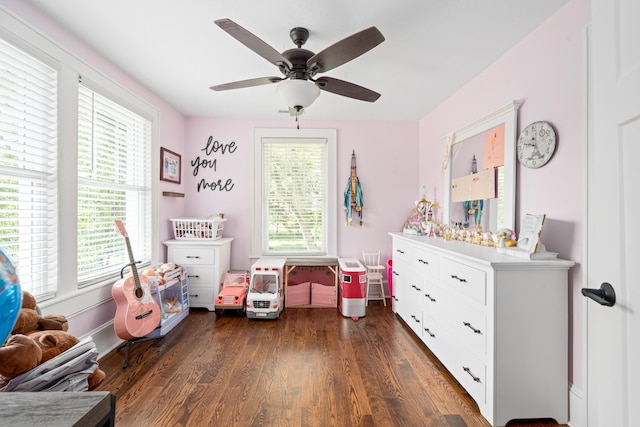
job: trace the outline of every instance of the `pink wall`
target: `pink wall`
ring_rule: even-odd
[[[558,136],[558,147],[550,163],[538,170],[517,166],[517,181],[516,224],[523,213],[546,213],[547,217],[541,239],[550,251],[559,252],[560,257],[576,262],[569,275],[570,321],[570,382],[581,388],[584,358],[582,352],[582,298],[580,292],[582,285],[583,231],[584,224],[583,205],[584,184],[583,163],[586,144],[584,42],[586,25],[590,22],[590,9],[588,0],[573,0],[495,63],[420,121],[420,182],[436,188],[442,195],[444,179],[439,166],[444,152],[444,135],[515,99],[525,100],[519,111],[519,129],[534,121],[547,120],[555,126]],[[539,308],[544,316],[544,307]]]
[[[339,198],[338,249],[338,256],[361,258],[362,249],[380,250],[385,259],[391,256],[391,240],[387,233],[391,231],[399,231],[418,195],[418,159],[414,154],[418,149],[418,122],[366,122],[314,121],[307,119],[303,123],[305,128],[336,128],[338,137],[338,174],[337,181]],[[233,269],[249,269],[251,249],[253,184],[253,148],[254,128],[290,128],[294,126],[294,120],[234,120],[197,117],[187,118],[184,149],[182,153],[186,216],[206,216],[223,211],[228,220],[225,224],[224,235],[233,238],[231,263]],[[345,226],[341,199],[350,171],[351,152],[355,150],[357,160],[357,173],[362,186],[365,203],[363,225]],[[222,145],[234,143],[235,151],[222,154],[222,149],[207,156],[204,149],[210,137]],[[223,187],[229,179],[233,187],[230,191],[216,189],[196,190],[202,178],[208,183],[221,181]],[[215,167],[201,168],[195,177],[191,163],[199,157],[217,161]]]

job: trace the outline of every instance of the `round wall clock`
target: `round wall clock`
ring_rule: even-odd
[[[551,124],[545,121],[538,121],[527,125],[520,135],[517,142],[517,159],[525,166],[531,168],[539,168],[543,166],[550,160],[554,153],[556,146],[556,134]]]

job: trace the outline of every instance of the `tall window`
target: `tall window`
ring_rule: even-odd
[[[4,41],[0,41],[0,244],[16,264],[22,287],[38,297],[54,296],[57,284],[57,136],[57,71]]]
[[[335,130],[313,130],[288,132],[290,130],[262,129],[256,131],[255,151],[256,169],[255,176],[256,180],[255,185],[254,251],[262,255],[281,255],[324,256],[335,255],[336,192],[335,177]]]
[[[124,222],[136,260],[146,264],[151,261],[152,234],[151,197],[151,122],[145,118],[101,95],[81,83],[79,91],[78,152],[78,223],[77,227],[78,253],[78,281],[80,285],[91,283],[112,275],[129,262],[123,239],[115,230],[114,220],[119,219]]]

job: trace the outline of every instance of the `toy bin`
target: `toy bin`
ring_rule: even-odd
[[[207,218],[195,217],[174,218],[169,220],[172,222],[175,240],[202,240],[206,239],[211,240],[216,240],[221,238],[223,233],[224,223],[228,220],[219,216]]]
[[[366,286],[366,270],[359,260],[354,258],[339,258],[338,261],[340,270],[339,275],[340,279],[338,304],[340,313],[346,317],[350,317],[355,320],[366,315],[366,302],[365,298]]]

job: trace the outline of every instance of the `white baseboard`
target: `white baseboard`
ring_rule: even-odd
[[[587,406],[586,397],[582,390],[571,384],[569,386],[569,420],[568,425],[572,427],[587,427]]]
[[[124,341],[115,334],[112,320],[96,328],[84,335],[81,339],[90,336],[92,337],[97,349],[99,353],[99,359],[103,357],[124,342]]]

